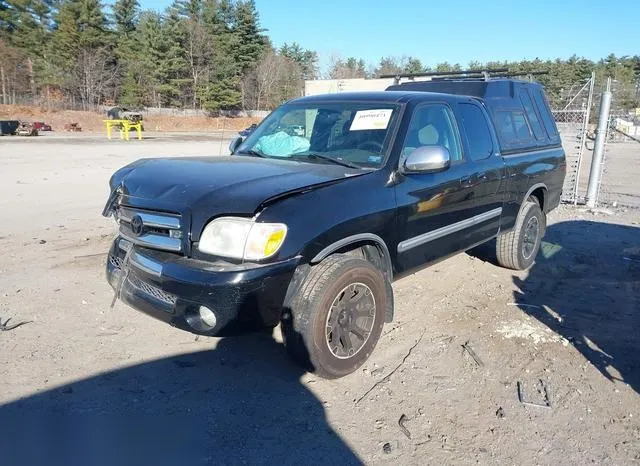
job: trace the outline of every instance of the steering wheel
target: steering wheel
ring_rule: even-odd
[[[373,152],[378,152],[378,153],[382,151],[383,145],[380,143],[376,141],[366,141],[357,145],[356,148],[360,150],[369,150]]]

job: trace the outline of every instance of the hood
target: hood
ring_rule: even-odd
[[[121,169],[112,176],[111,189],[120,188],[121,203],[142,208],[177,212],[191,216],[193,226],[219,215],[253,215],[265,202],[300,191],[314,188],[366,173],[366,171],[328,164],[308,163],[244,156],[143,159]]]

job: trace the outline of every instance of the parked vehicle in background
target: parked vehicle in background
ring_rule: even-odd
[[[52,127],[44,122],[33,122],[33,128],[34,128],[39,131],[52,131]]]
[[[75,122],[70,122],[72,123],[65,123],[64,126],[64,130],[68,132],[81,132],[82,130],[81,126],[79,123]]]
[[[38,136],[38,131],[34,126],[33,124],[28,122],[22,121],[19,126],[17,132],[18,136]]]
[[[540,85],[509,79],[481,79],[401,84],[388,91],[311,96],[290,101],[272,112],[246,139],[239,138],[230,144],[231,157],[156,159],[139,160],[117,171],[110,180],[111,195],[102,214],[115,217],[120,232],[109,250],[106,275],[118,298],[132,307],[179,328],[201,335],[222,336],[251,328],[281,326],[287,351],[306,368],[328,378],[340,377],[355,371],[373,352],[385,323],[394,319],[393,280],[439,260],[495,239],[497,260],[504,267],[521,270],[533,264],[546,228],[546,214],[559,205],[566,163],[558,132]]]
[[[17,120],[0,120],[0,135],[16,135],[20,122]]]
[[[144,132],[144,127],[142,124],[143,120],[143,116],[140,110],[135,110],[120,106],[115,106],[108,110],[107,113],[108,118],[112,120],[127,120],[133,124],[141,123],[141,128]]]

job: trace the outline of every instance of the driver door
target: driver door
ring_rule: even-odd
[[[475,203],[473,186],[465,182],[471,170],[468,160],[464,160],[460,135],[453,112],[446,103],[430,103],[416,107],[414,111],[400,157],[401,167],[409,154],[418,147],[428,145],[436,145],[444,147],[449,151],[450,165],[447,169],[433,173],[408,173],[399,177],[401,181],[395,186],[398,209],[398,233],[397,260],[400,270],[406,271],[466,249],[470,246],[470,236],[464,233],[464,226],[473,215]]]

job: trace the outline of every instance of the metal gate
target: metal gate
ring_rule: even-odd
[[[567,104],[561,109],[552,111],[557,126],[561,137],[563,146],[566,154],[567,170],[562,193],[562,202],[577,204],[580,194],[580,178],[586,141],[586,137],[591,109],[593,102],[594,74],[584,83],[574,95],[569,95]]]

